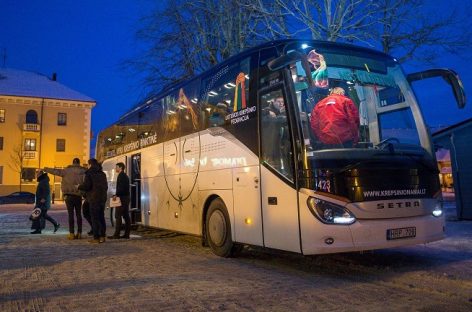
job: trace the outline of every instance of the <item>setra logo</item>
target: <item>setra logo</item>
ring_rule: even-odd
[[[377,205],[377,209],[392,208],[403,208],[420,207],[420,201],[400,201],[402,202],[398,202],[378,203]]]

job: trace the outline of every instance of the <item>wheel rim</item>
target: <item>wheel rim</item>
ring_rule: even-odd
[[[209,222],[209,233],[211,241],[217,246],[221,246],[224,244],[226,237],[226,223],[224,215],[220,210],[215,210],[210,217]]]

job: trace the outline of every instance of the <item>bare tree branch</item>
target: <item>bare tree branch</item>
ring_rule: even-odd
[[[143,83],[152,91],[158,90],[168,83],[185,79],[201,72],[229,57],[243,50],[269,40],[288,38],[308,38],[320,40],[348,42],[381,48],[384,52],[396,55],[401,62],[414,60],[422,62],[432,62],[444,51],[457,54],[470,47],[472,42],[471,23],[467,17],[458,12],[452,12],[448,15],[435,15],[426,11],[425,0],[253,0],[178,0],[166,2],[164,9],[158,9],[143,19],[142,27],[137,33],[137,38],[149,45],[142,57],[128,61],[125,65],[147,74]]]

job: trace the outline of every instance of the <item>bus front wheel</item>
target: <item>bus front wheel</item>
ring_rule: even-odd
[[[211,202],[206,217],[206,236],[209,246],[216,255],[223,257],[228,257],[232,256],[233,244],[231,233],[231,226],[228,213],[225,205],[221,199],[217,198]]]

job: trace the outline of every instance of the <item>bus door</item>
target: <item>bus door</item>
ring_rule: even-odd
[[[141,153],[131,155],[130,176],[130,184],[131,188],[130,201],[130,207],[131,223],[134,224],[141,222]]]
[[[283,82],[259,92],[261,148],[261,197],[264,239],[264,246],[272,248],[300,252],[299,237],[299,229],[297,199],[297,194],[294,182],[295,177],[290,124],[286,110],[287,99],[284,89]]]

